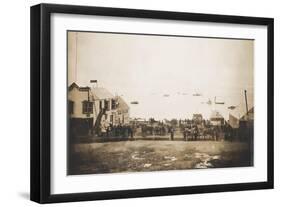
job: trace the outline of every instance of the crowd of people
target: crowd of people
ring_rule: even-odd
[[[157,137],[161,138],[165,137],[171,140],[175,140],[175,137],[180,138],[186,141],[191,140],[208,140],[230,139],[234,136],[231,130],[227,125],[213,126],[209,124],[203,123],[197,124],[195,123],[175,125],[160,123],[149,124],[145,123],[141,124],[132,123],[130,124],[125,124],[111,125],[113,124],[105,125],[106,124],[101,125],[99,135],[100,137],[117,138],[153,138]]]
[[[111,124],[107,125],[101,125],[100,130],[100,137],[110,137],[127,138],[133,138],[134,136],[134,132],[133,128],[129,125],[120,125],[122,124],[114,125]]]

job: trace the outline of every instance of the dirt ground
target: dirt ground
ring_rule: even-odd
[[[191,141],[187,142],[181,141],[161,141],[151,140],[149,141],[141,140],[135,141],[121,141],[96,143],[74,144],[71,148],[68,163],[68,174],[90,174],[105,173],[128,172],[153,171],[166,170],[176,170],[205,168],[236,167],[251,166],[253,162],[252,157],[253,157],[246,143],[237,142],[215,141]]]

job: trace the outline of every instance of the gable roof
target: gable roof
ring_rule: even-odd
[[[253,107],[248,111],[248,115],[246,112],[240,119],[242,121],[253,120],[254,118],[254,107]]]
[[[117,99],[118,105],[117,106],[117,110],[121,112],[128,111],[129,110],[129,106],[128,105],[122,97],[118,96]]]
[[[79,87],[74,81],[68,88],[69,91],[73,90],[75,88],[79,90],[80,91],[89,91],[90,89],[91,88],[87,86],[85,87]]]
[[[93,98],[96,99],[111,99],[115,97],[106,89],[104,88],[92,88],[91,91],[92,89]]]
[[[74,81],[68,88],[68,90],[73,90],[71,89],[75,88],[79,89],[79,87]]]

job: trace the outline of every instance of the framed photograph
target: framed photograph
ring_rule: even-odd
[[[273,188],[273,79],[273,19],[269,18],[143,10],[47,4],[31,6],[31,200],[41,203],[61,202],[188,194]]]

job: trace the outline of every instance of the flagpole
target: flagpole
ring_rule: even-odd
[[[78,50],[77,46],[78,44],[77,45],[78,38],[78,34],[76,31],[75,36],[75,38],[76,42],[75,40],[76,44],[76,48],[75,46],[76,51],[75,64],[75,81],[77,84],[77,64],[78,60],[77,62],[78,57],[77,59],[78,54]]]

